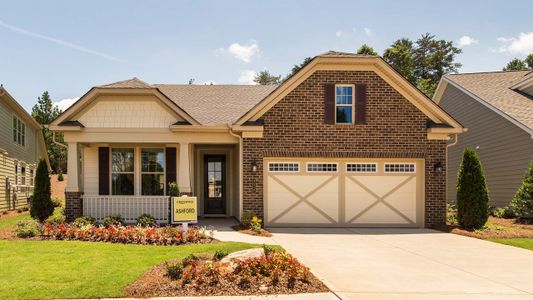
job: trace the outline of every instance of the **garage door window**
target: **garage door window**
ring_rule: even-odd
[[[338,168],[338,164],[336,163],[308,163],[307,166],[307,172],[337,172]]]
[[[385,173],[415,173],[415,164],[411,163],[386,163],[384,166]]]
[[[299,163],[294,163],[276,162],[272,162],[274,163],[269,163],[269,171],[272,172],[299,172]]]
[[[352,173],[376,173],[377,171],[377,164],[375,163],[347,163],[346,166],[346,171]]]

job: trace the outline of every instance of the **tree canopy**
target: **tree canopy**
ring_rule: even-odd
[[[363,44],[356,52],[357,54],[372,55],[377,56],[378,54],[373,48],[366,44]]]
[[[501,70],[506,71],[518,71],[529,70],[533,69],[533,53],[527,56],[524,60],[518,59],[520,58],[515,58],[508,62],[506,66]]]
[[[268,70],[264,70],[260,72],[254,77],[254,82],[259,84],[262,85],[272,85],[279,84],[281,81],[281,75],[276,76],[271,74],[270,74]]]

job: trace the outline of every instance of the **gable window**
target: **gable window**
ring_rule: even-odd
[[[25,125],[18,117],[14,116],[13,117],[13,141],[17,144],[23,146],[25,146]]]
[[[165,172],[164,168],[165,164],[164,159],[164,149],[160,148],[146,148],[141,150],[141,189],[142,195],[164,195],[165,189]]]
[[[353,124],[354,106],[353,102],[354,98],[354,85],[335,85],[335,119],[337,124]]]
[[[111,168],[111,173],[112,195],[134,195],[134,148],[113,148],[111,151],[111,159],[112,163]]]

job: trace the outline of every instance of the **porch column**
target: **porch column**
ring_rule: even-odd
[[[65,190],[67,192],[80,192],[79,185],[78,154],[78,144],[75,142],[69,142],[68,147],[67,158],[68,156],[67,167],[68,181]]]
[[[178,186],[181,194],[182,193],[190,194],[192,190],[190,182],[190,172],[189,149],[189,143],[180,143],[179,155],[178,174]]]

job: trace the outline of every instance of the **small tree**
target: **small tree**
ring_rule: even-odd
[[[533,218],[533,159],[529,164],[529,166],[521,185],[511,202],[511,208],[519,217],[524,218]]]
[[[357,54],[370,55],[376,56],[378,55],[376,51],[370,46],[366,44],[363,44],[356,52]]]
[[[33,196],[33,200],[31,201],[30,214],[32,218],[37,219],[42,222],[48,218],[53,213],[54,209],[54,205],[51,199],[51,187],[48,169],[45,160],[41,159],[36,170],[35,185]]]
[[[478,229],[483,227],[488,219],[489,211],[489,194],[484,175],[482,166],[474,149],[470,148],[466,148],[464,152],[463,159],[460,166],[458,174],[457,191],[457,216],[459,224],[463,227],[471,229]]]

